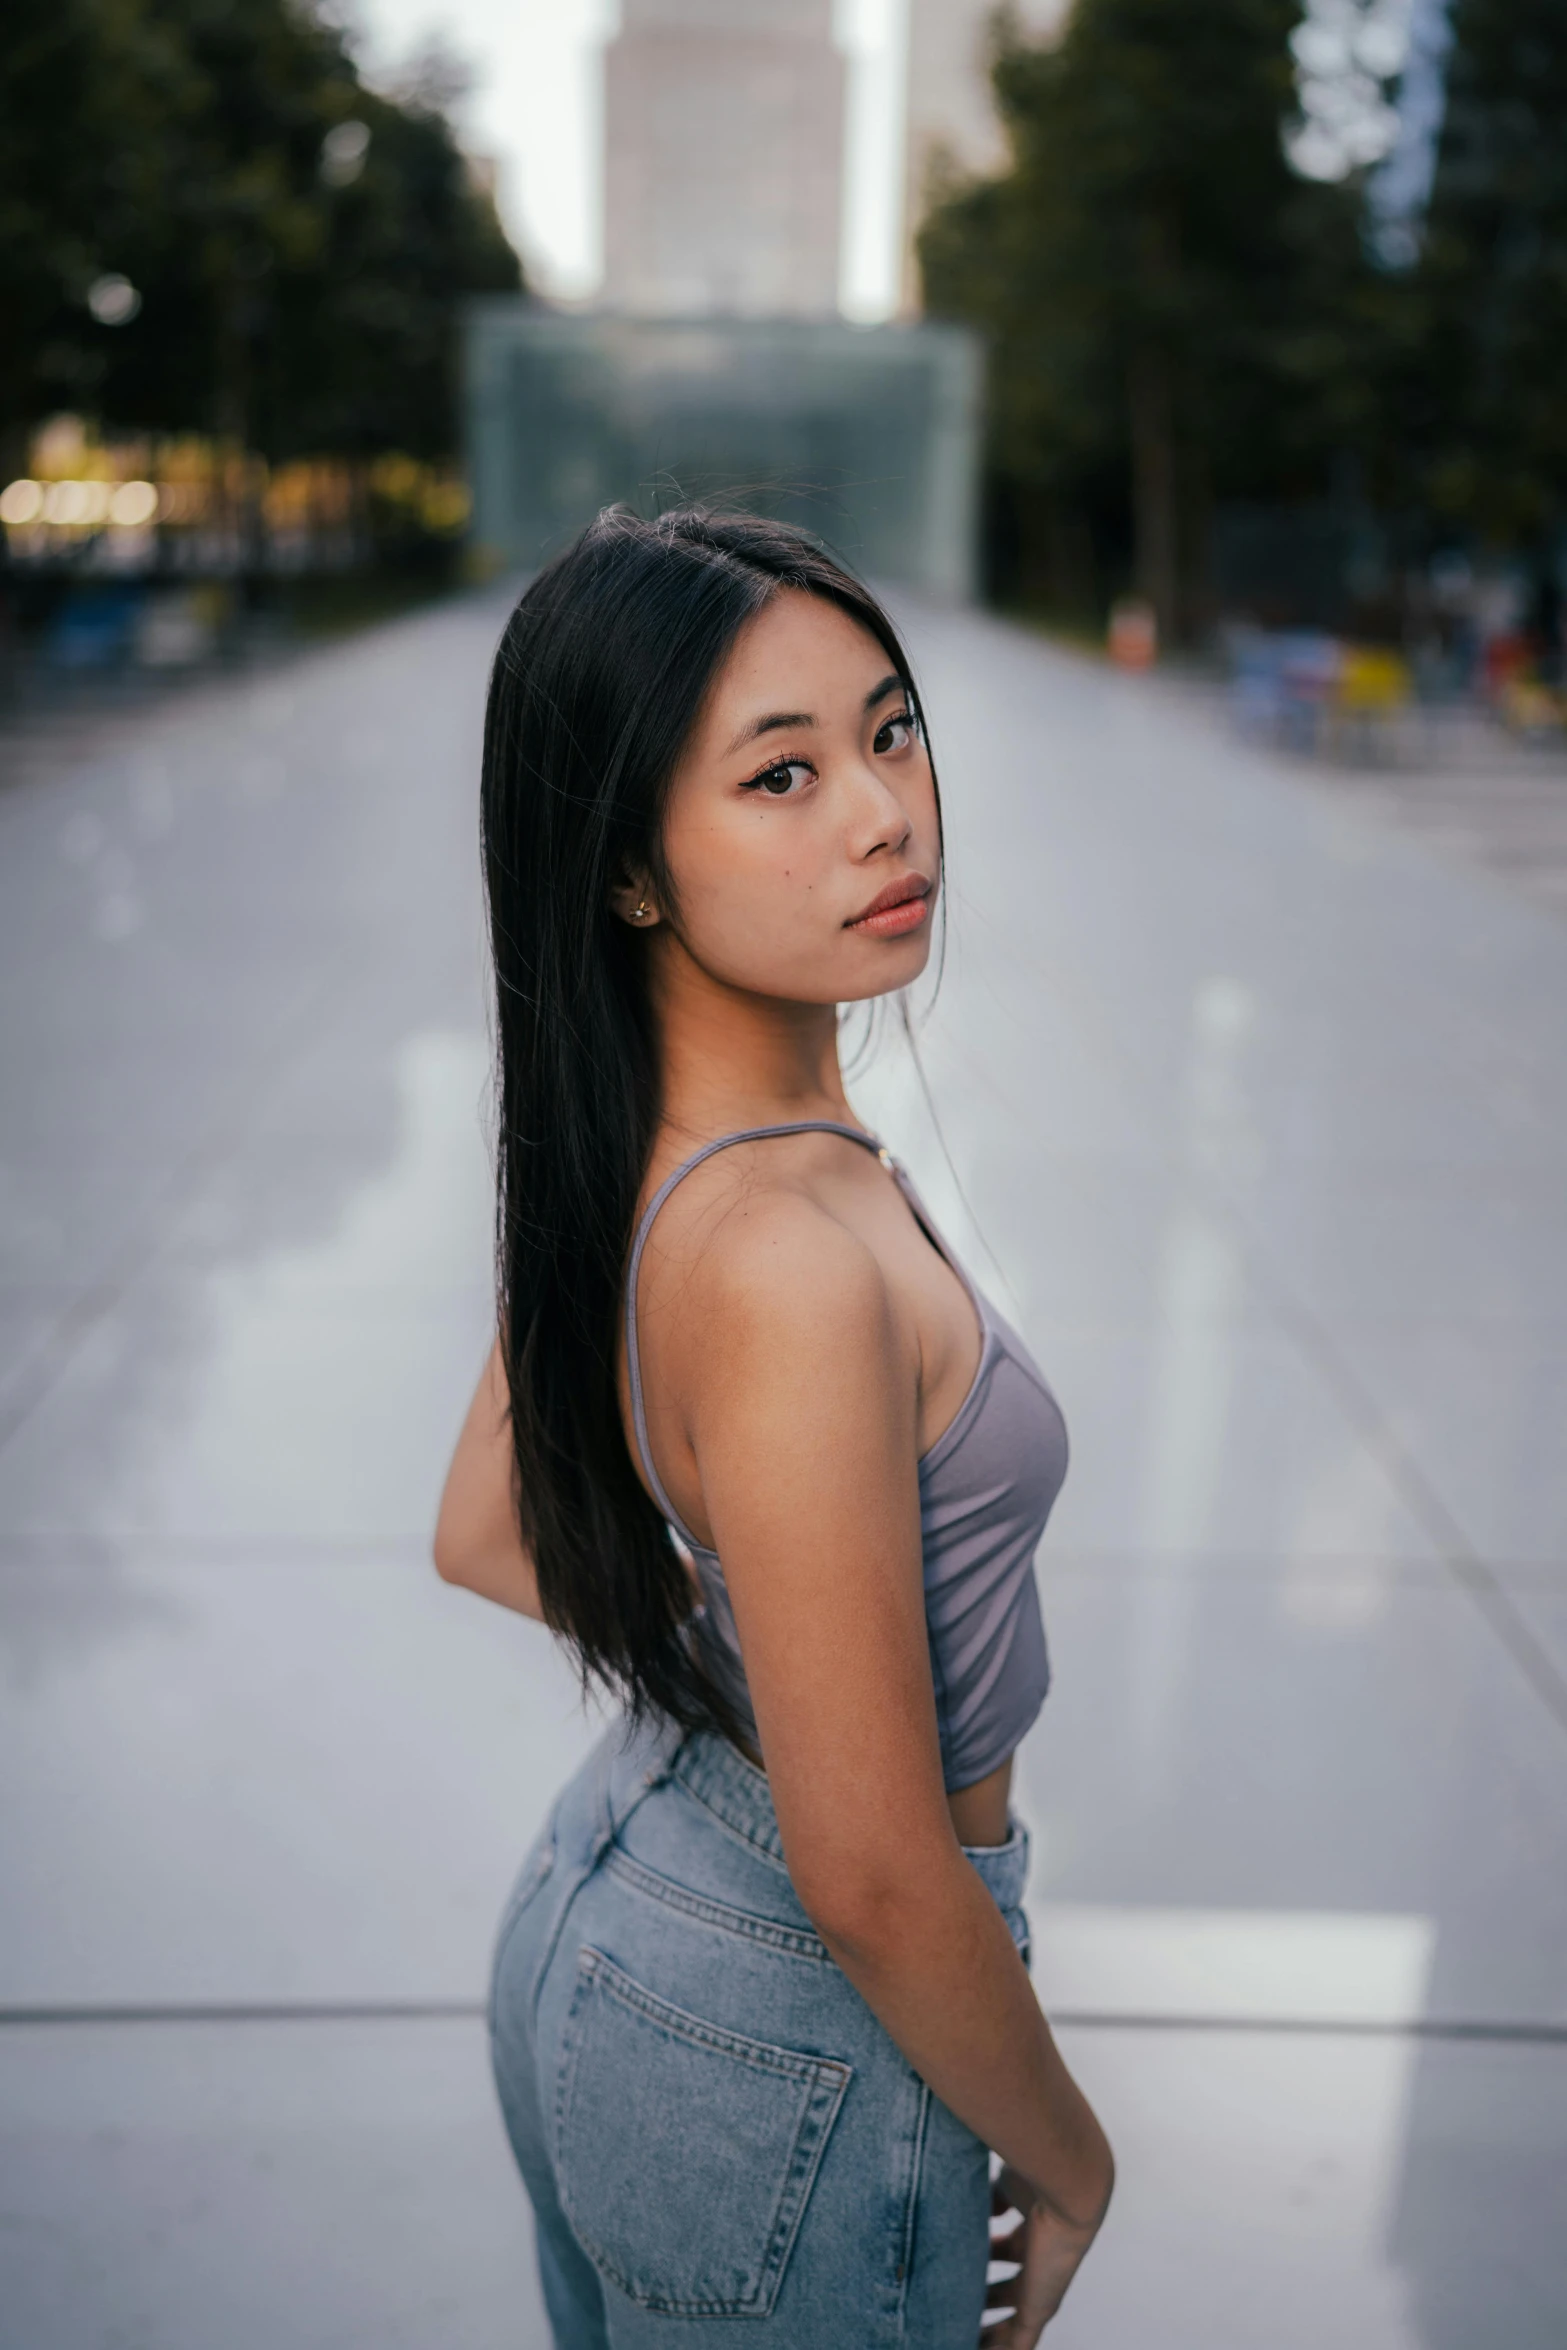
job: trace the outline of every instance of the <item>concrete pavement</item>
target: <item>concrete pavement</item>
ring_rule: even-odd
[[[1567,924],[1227,731],[1220,713],[1157,680],[1123,680],[982,618],[910,612],[950,822],[952,922],[945,982],[923,1046],[950,1167],[908,1066],[889,1051],[856,1090],[1023,1326],[1066,1406],[1074,1464],[1040,1563],[1058,1682],[1019,1770],[1035,1835],[1036,1979],[1119,2147],[1116,2212],[1053,2337],[1065,2350],[1557,2348],[1567,2325],[1567,1142]],[[479,2012],[493,1917],[549,1795],[593,1734],[545,1637],[438,1586],[425,1558],[435,1491],[487,1334],[486,1038],[473,805],[483,673],[503,607],[480,598],[123,722],[0,791],[0,2012],[0,2350],[545,2349],[521,2202],[491,2105]]]

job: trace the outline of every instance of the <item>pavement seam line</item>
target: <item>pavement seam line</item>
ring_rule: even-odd
[[[1051,2010],[1051,2025],[1076,2029],[1419,2040],[1537,2046],[1567,2046],[1567,2021],[1426,2017],[1391,2021],[1379,2018],[1239,2015],[1059,2008]],[[483,2021],[489,2012],[484,2000],[398,2000],[0,2006],[0,2031],[14,2028],[327,2022]]]
[[[1512,1595],[1480,1553],[1420,1465],[1310,1309],[1299,1302],[1264,1263],[1235,1205],[1216,1189],[1216,1200],[1238,1233],[1257,1287],[1373,1450],[1413,1516],[1423,1526],[1447,1572],[1484,1617],[1561,1728],[1567,1731],[1567,1680],[1536,1637]]]

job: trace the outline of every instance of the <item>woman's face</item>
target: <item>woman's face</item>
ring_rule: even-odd
[[[851,1002],[901,988],[917,977],[928,959],[939,875],[939,836],[934,778],[903,684],[876,639],[837,607],[802,591],[783,590],[743,629],[712,688],[674,776],[666,813],[664,853],[678,905],[671,910],[646,897],[685,953],[718,982],[769,997],[816,1004]],[[617,892],[617,908],[632,919],[640,892]]]

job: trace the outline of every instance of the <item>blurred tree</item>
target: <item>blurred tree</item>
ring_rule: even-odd
[[[117,225],[149,202],[148,175],[158,178],[157,113],[143,117],[144,88],[124,51],[125,24],[119,12],[90,0],[12,0],[0,57],[0,299],[6,323],[0,342],[0,428],[12,463],[18,434],[48,408],[91,403],[104,373],[109,342],[86,311],[88,289],[107,266],[100,255],[117,248]]]
[[[1540,544],[1567,519],[1567,10],[1560,0],[1457,0],[1445,117],[1421,260],[1411,288],[1415,327],[1399,382],[1397,410],[1405,430],[1394,439],[1406,496],[1424,506],[1436,528],[1518,545]]]
[[[1354,361],[1356,285],[1363,279],[1353,194],[1295,178],[1282,155],[1281,127],[1294,95],[1288,37],[1299,15],[1297,0],[1204,0],[1202,7],[1171,7],[1168,0],[1078,0],[1059,41],[1029,47],[1004,15],[999,24],[994,83],[1014,160],[999,180],[939,191],[920,240],[928,308],[983,328],[991,350],[992,468],[1011,527],[1020,586],[1058,601],[1087,601],[1086,544],[1130,539],[1131,574],[1169,636],[1189,632],[1204,619],[1209,521],[1214,497],[1319,490],[1327,451],[1363,429],[1371,393]]]
[[[53,408],[80,406],[108,425],[214,432],[267,454],[356,454],[394,446],[437,457],[454,449],[456,304],[465,293],[519,288],[521,270],[430,89],[415,89],[401,103],[365,90],[337,32],[293,0],[15,0],[0,64],[0,297],[8,320],[0,366],[0,430],[14,436]],[[132,318],[105,324],[87,307],[92,285],[111,271],[128,279],[141,299]]]
[[[522,282],[517,258],[502,234],[488,195],[477,189],[441,112],[419,95],[396,105],[360,91],[352,118],[370,134],[361,169],[331,192],[324,235],[312,253],[278,267],[273,372],[265,390],[263,445],[272,453],[334,452],[363,455],[390,446],[427,458],[451,455],[455,445],[458,349],[455,305],[464,293],[515,291]]]

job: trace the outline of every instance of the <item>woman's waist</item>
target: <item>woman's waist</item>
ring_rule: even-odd
[[[942,1768],[961,1843],[991,1843],[1004,1838],[1010,1762],[1021,1738],[1036,1717],[1049,1686],[1049,1666],[1035,1582],[1031,1571],[1011,1599],[1004,1616],[995,1610],[984,1625],[941,1626],[927,1609]],[[688,1619],[688,1634],[702,1671],[728,1715],[731,1736],[752,1768],[765,1768],[738,1632],[717,1559],[706,1559],[706,1600]]]
[[[1011,1831],[1012,1819],[1010,1800],[1014,1757],[1010,1754],[984,1776],[966,1787],[946,1791],[949,1810],[960,1845],[972,1856],[976,1850],[1006,1846]]]
[[[1005,1846],[1010,1830],[1010,1793],[1014,1757],[1009,1755],[982,1778],[962,1788],[946,1790],[949,1811],[959,1844],[967,1851]],[[729,1739],[752,1770],[766,1774],[761,1752],[743,1737]]]
[[[723,1734],[710,1730],[669,1737],[656,1755],[628,1753],[625,1794],[610,1796],[615,1840],[650,1866],[691,1887],[765,1909],[781,1921],[807,1923],[791,1882],[766,1770]],[[1006,1763],[980,1783],[949,1798],[960,1845],[1003,1911],[1020,1907],[1028,1862],[1028,1835],[1007,1804],[1011,1765]]]

